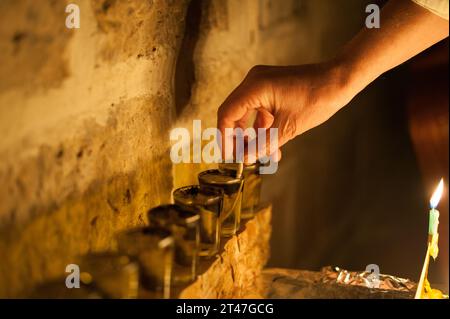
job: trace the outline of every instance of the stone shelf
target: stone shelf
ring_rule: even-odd
[[[176,297],[183,299],[206,298],[262,298],[264,294],[263,289],[261,273],[269,257],[270,251],[269,243],[271,232],[271,206],[267,205],[259,210],[254,218],[245,222],[240,232],[236,235],[223,242],[221,252],[210,260],[201,260],[200,265],[200,274],[197,280],[190,285],[173,292]]]
[[[292,269],[272,268],[268,268],[263,270],[261,275],[263,283],[263,297],[271,299],[412,299],[416,288],[416,284],[410,281],[402,289],[393,287],[384,287],[384,289],[369,288],[361,286],[339,284],[332,282],[323,282],[324,275],[323,271],[313,271]]]

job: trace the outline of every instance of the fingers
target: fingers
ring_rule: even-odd
[[[226,160],[233,156],[234,138],[233,129],[238,127],[244,129],[254,127],[257,133],[259,128],[267,129],[274,123],[274,116],[271,114],[272,108],[271,98],[269,97],[271,90],[268,89],[267,82],[263,80],[262,76],[258,70],[262,68],[253,68],[249,73],[246,78],[227,98],[219,108],[218,113],[217,127],[221,134],[221,138],[219,140],[220,148],[222,152],[222,158]],[[253,126],[250,122],[255,114],[255,110],[257,111]]]
[[[217,124],[222,133],[225,128],[232,128],[236,127],[238,122],[246,116],[250,116],[246,114],[252,111],[260,106],[259,100],[259,91],[254,88],[253,85],[243,82],[229,95],[219,108],[217,113],[218,119]]]
[[[257,151],[253,148],[248,148],[247,159],[250,161],[256,158],[261,158],[267,156],[271,156],[275,162],[281,160],[281,152],[280,147],[282,146],[297,135],[298,123],[297,117],[293,114],[281,114],[275,117],[264,109],[263,112],[258,112],[254,127],[259,129],[257,132]]]
[[[223,158],[226,159],[231,153],[227,150],[227,146],[232,145],[233,140],[233,136],[230,129],[233,129],[237,127],[246,128],[249,121],[255,110],[261,107],[261,90],[259,90],[257,86],[247,83],[243,83],[235,89],[219,108],[217,124],[219,130],[221,134],[221,138],[219,142]]]
[[[238,94],[233,92],[224,102],[218,109],[218,128],[222,131],[226,128],[232,128],[236,127],[236,123],[244,117],[251,108],[247,100],[243,97]]]
[[[243,129],[246,129],[248,126],[249,128],[249,122],[253,119],[255,112],[254,110],[247,110],[247,112],[241,119],[237,121],[237,126]]]
[[[225,129],[229,128],[234,129],[237,125],[238,121],[245,117],[248,111],[247,104],[243,99],[238,96],[236,97],[234,91],[225,101],[219,108],[218,113],[218,118],[217,125],[219,130],[221,134],[221,138],[219,142],[222,153],[222,156],[225,160],[229,153],[225,148],[233,143],[233,136]]]
[[[277,162],[281,162],[280,161],[282,157],[282,154],[281,149],[278,149],[275,158],[274,156],[274,160]]]
[[[296,114],[283,114],[276,117],[272,124],[271,128],[276,129],[278,136],[278,147],[281,147],[296,136],[298,131],[298,127],[297,122],[298,122]]]
[[[296,135],[296,119],[293,117],[279,117],[275,118],[270,112],[262,108],[258,108],[256,118],[253,126],[256,132],[256,137],[252,139],[253,145],[249,148],[250,142],[247,137],[245,140],[244,162],[251,163],[260,158],[270,156],[275,161],[281,160],[281,151],[279,148]],[[235,159],[236,155],[236,151],[234,147],[236,143],[236,137],[234,134],[233,128],[239,127],[243,129],[247,128],[249,119],[253,115],[251,110],[245,113],[241,118],[236,121],[231,119],[228,126],[221,127],[222,135],[222,142],[225,147],[222,148],[223,158],[226,159],[231,158]],[[221,123],[227,123],[223,118]],[[238,117],[228,117],[233,119]]]
[[[256,118],[253,125],[254,129],[256,130],[259,128],[268,128],[273,124],[274,120],[274,116],[267,110],[263,108],[258,108]]]
[[[278,133],[278,128],[271,127],[274,123],[274,117],[270,112],[262,108],[258,108],[256,118],[253,127],[254,131],[253,136],[243,136],[244,140],[244,149],[243,158],[245,163],[253,163],[259,158],[270,156],[274,157],[276,159],[279,153],[281,159],[281,151],[278,151],[279,143]],[[237,151],[235,148],[237,137],[230,125],[222,129],[222,152],[225,159],[237,159],[237,157],[242,158],[237,155]],[[254,111],[247,111],[247,113],[239,120],[232,124],[234,128],[240,127],[244,130],[248,127],[248,122]]]
[[[278,130],[274,128],[264,129],[266,128],[258,128],[256,133],[256,137],[249,141],[246,146],[245,153],[244,157],[246,162],[250,163],[255,161],[258,159],[269,156],[277,156],[277,152],[279,148],[278,141]]]

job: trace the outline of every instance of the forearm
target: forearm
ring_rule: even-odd
[[[230,94],[218,110],[218,126],[223,135],[225,129],[237,127],[246,128],[249,117],[257,110],[254,128],[278,128],[278,143],[279,147],[295,137],[321,124],[327,120],[377,77],[414,56],[439,41],[448,36],[448,21],[428,11],[410,0],[391,0],[381,11],[381,29],[364,29],[334,58],[329,62],[288,67],[260,66],[252,69],[241,84]]]
[[[346,46],[334,61],[341,73],[340,75],[344,80],[350,98],[357,94],[380,75],[404,62],[448,36],[449,28],[448,21],[432,13],[409,0],[392,0],[381,10],[381,27],[377,29],[369,29],[365,28],[350,42]]]

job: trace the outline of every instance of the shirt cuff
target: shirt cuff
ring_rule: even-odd
[[[415,3],[421,6],[439,16],[447,20],[449,20],[449,0],[411,0]]]

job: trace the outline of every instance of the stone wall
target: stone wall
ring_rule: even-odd
[[[271,206],[266,206],[259,209],[254,218],[246,222],[242,227],[242,231],[225,242],[219,254],[211,260],[203,260],[200,264],[200,269],[207,269],[202,273],[200,273],[198,279],[193,283],[181,291],[178,296],[183,299],[199,299],[206,298],[211,299],[224,298],[228,299],[233,298],[243,298],[248,299],[261,298],[265,295],[264,279],[262,275],[262,270],[269,258],[270,253],[269,244],[271,232],[271,221],[272,213]]]
[[[313,2],[285,0],[283,7],[271,0],[71,0],[2,0],[0,4],[0,141],[0,297],[19,296],[35,284],[63,274],[66,265],[78,255],[112,248],[112,238],[116,231],[145,222],[145,212],[152,206],[169,201],[172,188],[196,181],[196,173],[205,167],[192,164],[172,165],[169,156],[169,130],[181,126],[191,127],[193,119],[201,119],[204,126],[214,126],[217,107],[226,96],[242,79],[250,67],[256,64],[287,64],[310,61],[317,56],[322,44],[310,37],[313,15],[304,15]],[[68,2],[80,5],[81,29],[67,29],[64,24],[66,18],[65,7]]]

